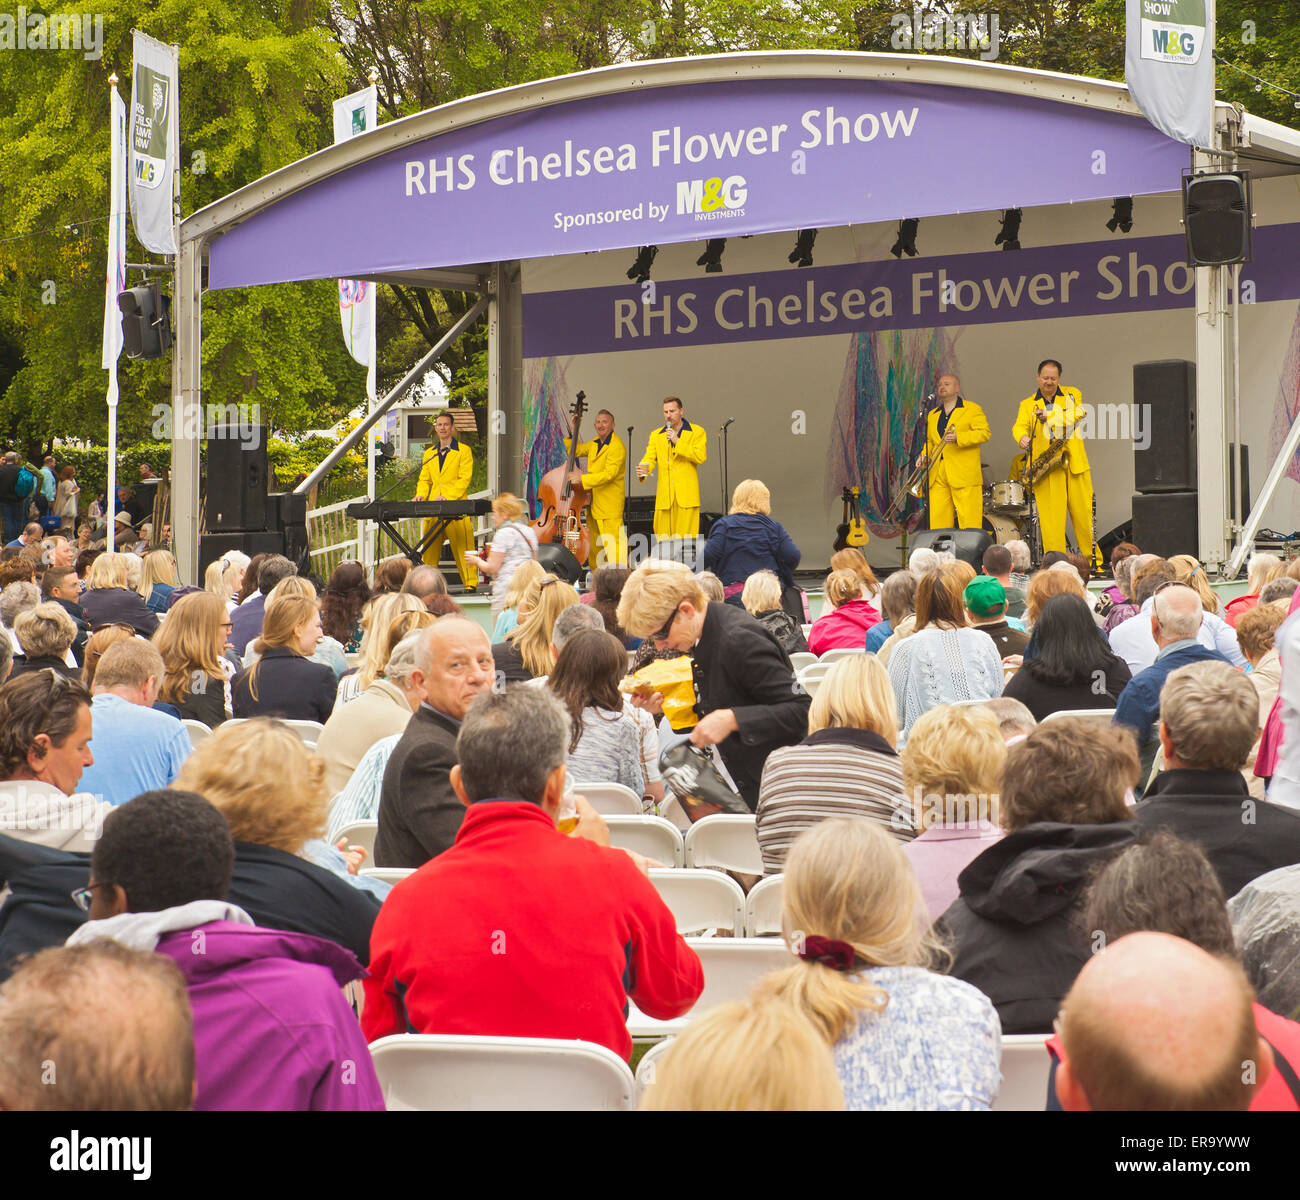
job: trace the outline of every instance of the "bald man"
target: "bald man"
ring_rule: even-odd
[[[450,783],[450,770],[457,762],[455,743],[465,713],[477,695],[492,688],[497,670],[485,630],[467,618],[451,615],[438,619],[420,642],[409,684],[422,698],[388,760],[382,784],[374,858],[375,866],[417,868],[453,844],[465,812]]]
[[[982,409],[960,396],[960,380],[954,374],[945,374],[937,380],[936,393],[939,402],[926,417],[926,447],[916,464],[935,463],[929,475],[929,522],[931,528],[964,528],[977,529],[982,527],[982,475],[979,446],[990,439],[991,431]]]
[[[1119,939],[1086,963],[1064,1001],[1058,1027],[1066,1057],[1056,1074],[1056,1092],[1064,1108],[1071,1111],[1244,1111],[1273,1070],[1273,1052],[1256,1030],[1251,989],[1238,963],[1212,956],[1191,943],[1163,933],[1137,932]]]

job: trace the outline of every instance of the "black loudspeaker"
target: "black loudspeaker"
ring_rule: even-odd
[[[638,535],[643,537],[647,546],[652,542],[653,534],[654,496],[630,496],[625,500],[624,522],[629,538]]]
[[[937,552],[950,551],[959,559],[971,564],[977,572],[981,570],[983,554],[994,542],[986,531],[971,529],[939,528],[918,531],[909,538],[909,553],[918,548],[930,548]]]
[[[206,496],[205,518],[208,529],[215,531],[262,530],[267,528],[267,492],[268,488],[267,431],[266,426],[218,426],[213,429],[207,441]]]
[[[250,531],[227,532],[205,534],[200,537],[200,582],[208,566],[231,550],[241,551],[251,558],[258,554],[286,554],[284,532]]]
[[[1135,440],[1134,456],[1135,486],[1140,493],[1191,491],[1197,489],[1196,370],[1194,363],[1186,360],[1165,360],[1133,364],[1134,405],[1140,423],[1133,431],[1142,433],[1148,447],[1143,450]]]
[[[1109,568],[1110,556],[1116,546],[1123,542],[1141,545],[1133,542],[1133,522],[1130,520],[1115,527],[1098,538],[1098,546],[1104,560]]]
[[[1248,261],[1251,254],[1251,227],[1248,176],[1245,172],[1187,176],[1183,177],[1184,222],[1188,265],[1221,265]]]
[[[1198,555],[1198,532],[1197,493],[1192,491],[1138,494],[1133,497],[1133,516],[1132,541],[1145,553],[1153,553],[1165,558],[1178,554]]]
[[[585,568],[567,548],[560,544],[552,542],[539,545],[537,553],[538,560],[548,572],[575,586],[585,573]]]
[[[268,530],[283,533],[285,548],[283,553],[294,562],[299,574],[306,575],[311,569],[307,524],[307,494],[283,493],[274,493],[267,496],[266,514]]]

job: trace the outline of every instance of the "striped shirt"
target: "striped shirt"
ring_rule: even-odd
[[[341,829],[358,821],[377,820],[385,768],[394,747],[403,734],[397,733],[380,739],[363,756],[345,786],[332,801],[326,841],[332,846],[336,843]]]
[[[771,751],[763,770],[756,813],[756,832],[766,873],[782,872],[787,852],[798,835],[823,820],[839,817],[867,817],[902,843],[916,837],[911,805],[906,801],[899,755],[884,739],[866,730],[830,727],[810,735],[797,745]]]

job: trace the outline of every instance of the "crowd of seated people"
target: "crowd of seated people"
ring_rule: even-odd
[[[0,569],[0,1107],[366,1110],[385,1106],[367,1044],[402,1032],[582,1039],[634,1062],[628,1014],[687,1023],[654,1071],[643,1108],[990,1110],[998,1102],[1004,1036],[1042,1038],[1045,1107],[1065,1109],[1297,1109],[1300,1023],[1300,630],[1295,579],[1262,554],[1252,561],[1247,595],[1224,606],[1196,559],[1116,548],[1110,580],[1090,584],[1087,560],[1060,554],[1032,573],[1021,547],[991,547],[977,568],[927,548],[879,579],[860,550],[836,553],[816,621],[789,576],[799,557],[760,481],[745,481],[705,560],[718,575],[665,559],[596,569],[581,589],[526,557],[487,605],[453,599],[436,567],[340,562],[323,585],[279,555],[225,555],[198,589],[182,587],[170,553],[110,554],[52,538],[40,561],[14,548]],[[659,756],[687,740],[750,812],[764,875],[779,876],[786,966],[759,977],[745,999],[695,1015],[706,973],[650,873],[659,863],[629,850],[576,784],[623,784],[655,815],[685,783]],[[86,1068],[51,1093],[30,1089],[31,1012],[40,1012],[47,1045],[81,1055]],[[78,1023],[76,989],[110,992]],[[836,653],[815,671],[795,667],[807,651]],[[1249,1081],[1225,1064],[1257,1062]]]

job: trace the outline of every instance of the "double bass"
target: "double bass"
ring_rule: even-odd
[[[579,391],[571,409],[572,421],[569,452],[564,466],[552,469],[543,476],[538,491],[541,514],[534,524],[540,543],[561,543],[582,564],[587,563],[591,543],[586,518],[591,502],[591,493],[579,484],[574,484],[568,479],[576,464],[580,422],[586,410],[584,392]]]

